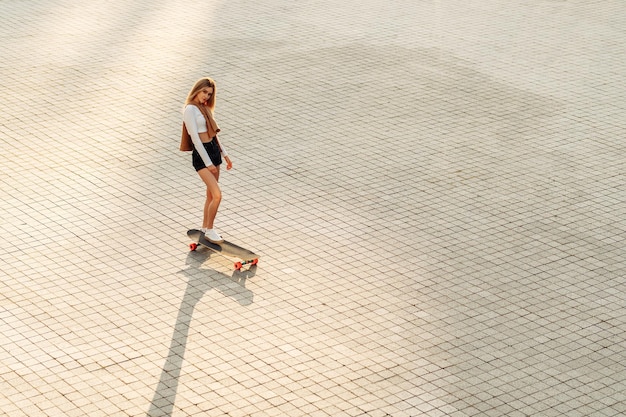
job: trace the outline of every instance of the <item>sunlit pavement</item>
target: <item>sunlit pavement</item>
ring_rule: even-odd
[[[105,1],[0,1],[0,415],[7,416],[617,416],[626,414],[626,32],[626,3],[619,1],[333,1]],[[200,226],[204,191],[187,154],[178,151],[183,100],[197,77],[215,77],[218,86],[217,119],[235,168],[221,175],[224,198],[216,225],[226,238],[262,255],[258,267],[233,272],[232,261],[206,250],[188,251],[187,229]]]

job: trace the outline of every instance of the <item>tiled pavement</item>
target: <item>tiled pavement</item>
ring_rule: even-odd
[[[617,0],[437,1],[396,0],[292,1],[152,1],[2,0],[0,34],[0,415],[11,416],[617,416],[626,413],[626,32],[626,3]],[[236,167],[221,177],[225,196],[216,226],[230,239],[262,254],[260,265],[246,272],[233,272],[228,260],[206,251],[188,252],[185,230],[199,225],[203,191],[186,154],[177,151],[182,101],[195,79],[206,74],[218,80],[217,118]]]

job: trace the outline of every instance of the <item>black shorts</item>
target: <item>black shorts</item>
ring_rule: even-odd
[[[203,145],[208,154],[211,161],[215,166],[219,166],[222,162],[221,154],[219,146],[216,139],[212,138],[214,139],[207,143],[203,143]],[[207,167],[199,154],[194,147],[192,154],[192,162],[196,172]]]

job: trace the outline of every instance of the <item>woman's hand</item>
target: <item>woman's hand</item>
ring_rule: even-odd
[[[232,162],[228,156],[225,156],[224,158],[227,164],[226,169],[228,170],[232,169]]]

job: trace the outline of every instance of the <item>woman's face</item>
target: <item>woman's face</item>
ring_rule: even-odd
[[[199,103],[206,104],[209,99],[213,93],[214,90],[213,87],[204,87],[204,88],[200,90],[197,94],[196,98]]]

